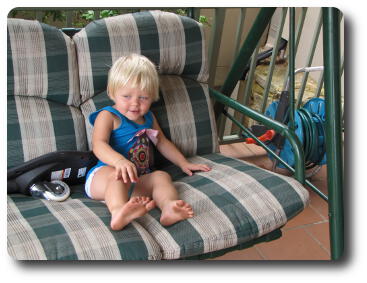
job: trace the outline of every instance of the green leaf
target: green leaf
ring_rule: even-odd
[[[88,10],[87,12],[82,14],[81,17],[87,20],[91,21],[95,19],[95,14],[93,10]]]

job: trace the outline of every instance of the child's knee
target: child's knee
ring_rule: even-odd
[[[131,184],[131,183],[129,180],[126,184],[124,181],[121,176],[119,179],[118,177],[117,179],[115,170],[110,170],[112,171],[107,174],[107,179],[109,183],[121,183],[122,186],[125,187],[129,188]]]
[[[167,172],[159,170],[155,171],[151,174],[153,174],[155,178],[162,180],[163,179],[171,181],[171,177]]]

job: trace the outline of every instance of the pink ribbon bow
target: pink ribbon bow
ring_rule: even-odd
[[[151,141],[152,141],[154,145],[156,145],[158,141],[158,136],[159,132],[158,130],[150,129],[143,129],[139,131],[127,142],[129,142],[135,138],[136,137],[138,137],[146,133],[146,134]]]

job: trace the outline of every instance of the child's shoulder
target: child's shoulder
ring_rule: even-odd
[[[89,120],[92,125],[94,125],[97,120],[100,121],[104,121],[107,123],[112,122],[117,119],[116,114],[113,107],[105,107],[103,108],[98,110],[90,114],[89,119]]]
[[[115,116],[112,112],[105,109],[101,109],[100,112],[99,110],[96,116],[96,119],[99,119],[107,117],[113,117]]]
[[[109,128],[107,129],[115,130],[121,126],[122,124],[122,122],[120,118],[113,113],[107,110],[101,110],[95,120],[93,126],[96,127]]]
[[[115,118],[115,115],[111,112],[107,110],[102,110],[98,112],[94,119],[94,122],[104,120],[106,123],[113,122]]]

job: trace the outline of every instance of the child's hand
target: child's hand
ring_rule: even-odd
[[[207,165],[203,164],[185,163],[185,164],[181,166],[182,171],[191,176],[193,175],[193,171],[200,171],[207,172],[211,170],[211,168]]]
[[[116,180],[122,179],[124,183],[126,183],[130,180],[132,183],[136,183],[138,179],[137,175],[138,177],[136,166],[130,161],[126,159],[121,159],[114,163],[116,178]]]

